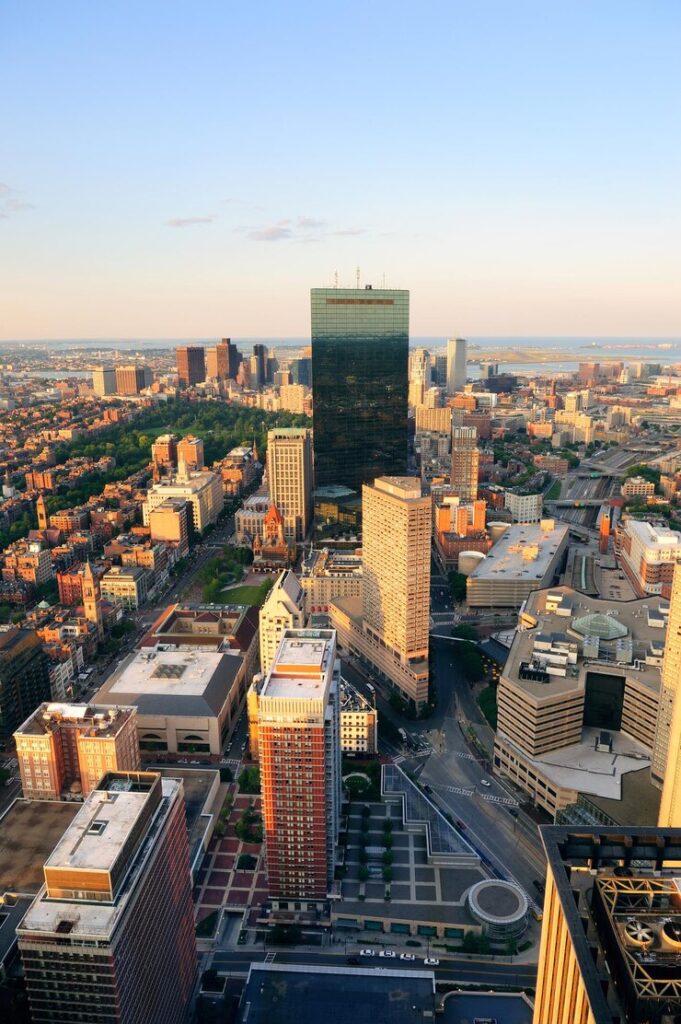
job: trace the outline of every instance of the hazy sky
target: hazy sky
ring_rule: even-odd
[[[681,4],[676,0],[446,0],[442,2],[201,0],[0,0],[0,338],[234,336],[295,336],[309,333],[309,287],[328,284],[353,285],[358,264],[363,282],[411,288],[414,335],[681,335]]]

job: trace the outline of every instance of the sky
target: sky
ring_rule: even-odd
[[[681,336],[681,4],[676,0],[447,0],[338,2],[179,0],[0,0],[0,339],[304,336],[309,334],[309,288],[323,285],[365,283],[411,289],[411,334],[427,336]]]

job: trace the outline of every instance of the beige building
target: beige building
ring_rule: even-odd
[[[149,512],[169,499],[185,499],[191,506],[194,529],[199,533],[203,532],[208,525],[215,522],[224,509],[224,496],[221,478],[215,473],[206,470],[199,472],[188,472],[183,480],[179,477],[163,479],[150,487],[143,508],[144,525],[149,525]]]
[[[627,518],[619,526],[616,535],[616,547],[621,565],[639,596],[659,594],[665,593],[666,588],[670,587],[674,571],[674,564],[681,555],[681,533],[671,529],[663,522],[656,523]]]
[[[136,710],[132,707],[101,707],[96,705],[51,703],[41,704],[14,734],[24,798],[35,800],[59,800],[67,795],[71,798],[86,797],[107,771],[135,771],[140,769],[140,754],[135,721]]]
[[[543,497],[542,493],[534,494],[525,494],[506,491],[504,495],[505,508],[510,511],[514,523],[535,523],[541,521],[543,508]]]
[[[566,587],[535,591],[528,598],[497,688],[498,718],[494,752],[494,772],[504,775],[529,794],[533,802],[552,815],[575,802],[580,793],[615,802],[622,799],[623,776],[649,767],[654,741],[660,689],[660,667],[664,633],[664,619],[659,599],[621,603],[615,609],[610,601],[594,599]]]
[[[137,609],[143,605],[147,598],[149,578],[148,571],[140,567],[127,567],[114,565],[101,577],[100,588],[101,596],[112,603],[117,603],[128,609]]]
[[[377,711],[375,706],[345,680],[341,678],[340,689],[340,746],[343,753],[360,755],[377,753]]]
[[[304,541],[309,529],[313,510],[312,446],[311,431],[306,428],[283,428],[268,431],[267,471],[271,500],[283,517],[285,538],[292,541]]]
[[[463,500],[472,501],[477,499],[479,466],[479,452],[477,446],[477,429],[473,427],[455,426],[452,430],[451,467],[451,482],[453,492]]]
[[[652,774],[655,779],[664,781],[659,822],[661,827],[681,827],[681,690],[680,686],[681,680],[681,560],[675,566],[664,655],[661,672],[661,686],[659,708],[653,754]]]
[[[425,405],[416,405],[415,414],[416,433],[424,432],[450,433],[452,426],[452,411],[451,407],[433,407]]]
[[[204,467],[204,447],[203,440],[195,437],[191,435],[187,435],[180,440],[177,445],[177,460],[178,466],[184,464],[186,471],[201,471]]]
[[[282,410],[301,415],[305,414],[307,405],[309,404],[308,397],[310,393],[310,389],[301,384],[282,384],[279,390],[280,407]]]
[[[300,582],[305,594],[305,609],[307,614],[328,612],[330,603],[338,598],[355,597],[361,599],[363,595],[363,570],[361,553],[353,553],[341,551],[318,550],[312,549],[303,561],[300,573]]]
[[[646,497],[654,495],[655,491],[655,487],[654,483],[640,476],[636,476],[626,479],[622,485],[621,490],[622,496],[626,498],[639,497]]]
[[[467,602],[472,607],[520,607],[531,592],[551,585],[562,560],[568,542],[569,525],[548,519],[538,523],[511,525],[493,547],[488,555],[467,578]]]
[[[150,530],[150,537],[152,541],[159,541],[172,546],[177,549],[180,558],[189,552],[189,523],[190,507],[186,499],[180,498],[170,498],[149,511],[148,518],[148,523]]]
[[[357,598],[339,598],[332,602],[329,609],[334,628],[338,629],[340,643],[371,664],[417,705],[427,702],[430,593],[430,565],[432,518],[432,498],[422,495],[420,480],[410,477],[379,477],[372,485],[363,485],[363,594],[361,607]]]
[[[294,572],[286,569],[278,578],[260,609],[259,618],[260,656],[261,672],[266,673],[272,664],[281,638],[287,629],[303,628],[305,624],[305,609],[304,592]]]

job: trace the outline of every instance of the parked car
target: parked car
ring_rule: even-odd
[[[424,960],[424,965],[429,966],[439,966],[440,961],[436,958],[431,958],[429,957]]]
[[[481,779],[480,782],[481,785],[488,788],[492,785],[489,781],[485,779]]]
[[[391,950],[381,950],[379,953],[379,957],[395,958],[396,956],[395,952]]]
[[[360,952],[360,956],[371,957],[375,956],[375,951],[372,949],[361,949]]]
[[[400,954],[400,960],[407,961],[415,961],[416,958],[415,955],[408,953],[404,953]]]

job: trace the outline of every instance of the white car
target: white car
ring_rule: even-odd
[[[395,952],[391,950],[381,950],[379,953],[379,957],[395,958],[396,956]]]
[[[481,779],[480,782],[481,785],[488,788],[492,785],[489,781],[485,779]]]
[[[415,961],[416,958],[415,955],[408,953],[404,953],[400,954],[400,960],[405,961]]]
[[[439,966],[440,961],[436,958],[426,958],[424,961],[424,965],[429,966]]]
[[[375,951],[372,949],[361,949],[360,952],[360,956],[371,957],[375,956]]]

